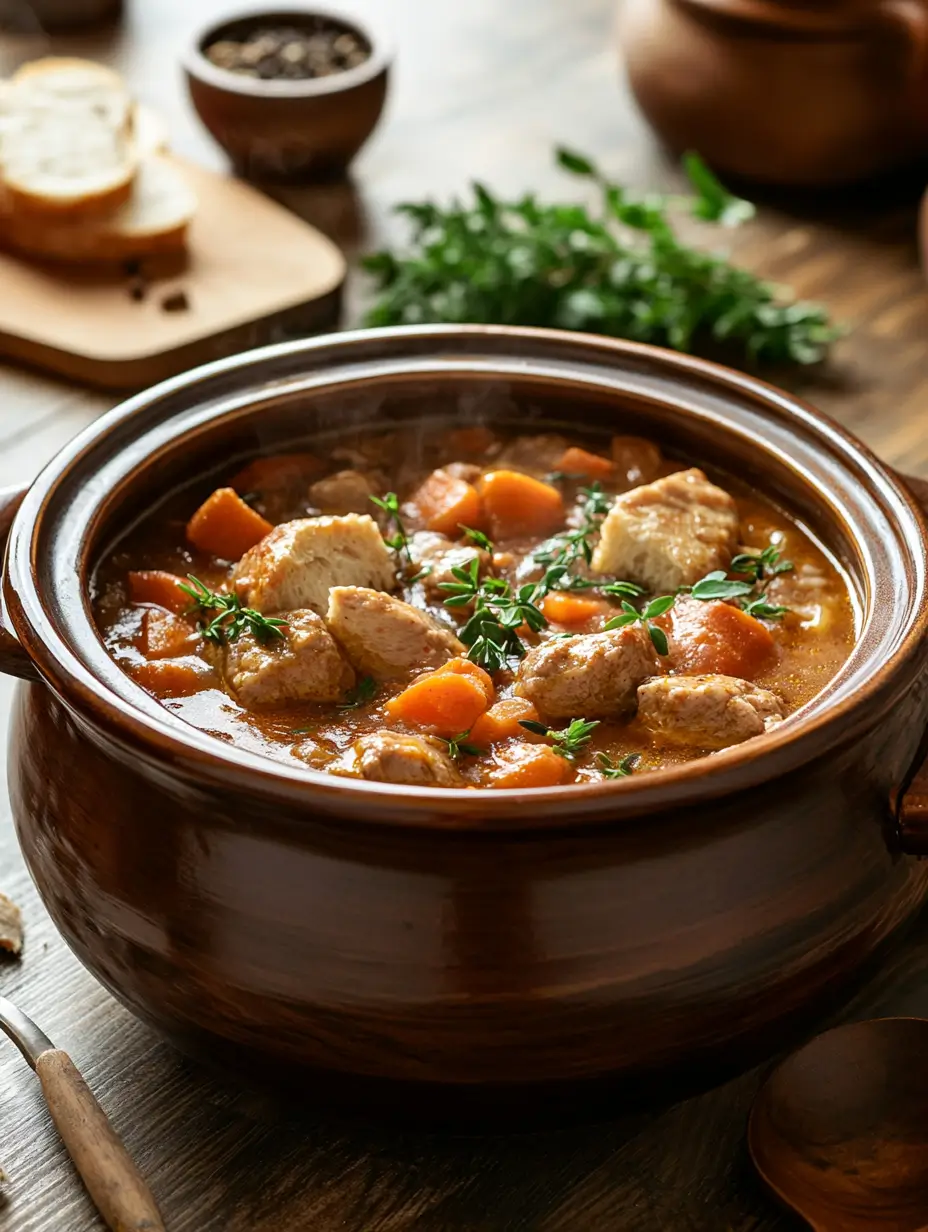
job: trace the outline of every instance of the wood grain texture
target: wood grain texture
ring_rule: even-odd
[[[308,1106],[303,1121],[283,1120],[273,1108],[220,1085],[184,1060],[113,1002],[69,954],[40,905],[18,855],[5,799],[0,809],[0,887],[23,904],[28,935],[22,961],[0,965],[0,989],[26,1009],[74,1057],[154,1191],[171,1232],[796,1232],[801,1225],[766,1196],[747,1159],[743,1129],[761,1075],[756,1072],[662,1112],[636,1113],[618,1107],[610,1123],[520,1136],[456,1138],[332,1124]],[[279,197],[355,253],[396,233],[388,207],[401,196],[449,195],[474,175],[508,192],[533,187],[567,197],[577,189],[551,168],[552,143],[569,141],[632,183],[665,186],[678,182],[636,114],[618,74],[612,40],[613,0],[471,0],[391,0],[388,11],[400,53],[383,122],[356,164],[356,181],[282,192]],[[807,296],[824,299],[853,329],[825,371],[790,376],[786,382],[859,434],[888,461],[911,473],[928,475],[928,301],[915,250],[916,186],[903,186],[885,199],[843,196],[829,202],[771,203],[733,241],[738,259]],[[10,1178],[0,1205],[1,1232],[99,1232],[101,1224],[49,1122],[40,1091],[12,1047],[0,1051],[0,1159]],[[189,30],[228,8],[223,0],[131,0],[124,29],[110,40],[56,39],[54,50],[111,58],[127,71],[140,96],[166,114],[178,152],[221,170],[224,158],[199,126],[178,83],[177,54]],[[11,367],[0,367],[0,484],[33,475],[55,449],[109,405],[106,398]],[[928,1013],[928,919],[924,919],[846,1011],[845,1017]],[[41,38],[4,41],[0,69],[50,49]],[[347,320],[354,320],[365,290],[357,280],[349,285]],[[11,684],[0,679],[0,730],[5,730]],[[358,11],[383,12],[382,0],[358,0]]]
[[[264,343],[332,327],[339,315],[339,293],[345,271],[344,259],[332,242],[276,203],[241,182],[190,164],[177,164],[198,198],[198,212],[190,226],[187,257],[148,261],[142,300],[129,296],[130,280],[117,272],[37,263],[9,253],[0,253],[0,351],[13,358],[58,372],[82,382],[113,389],[139,389],[186,369],[235,352],[259,341]],[[187,308],[169,312],[162,306],[169,296],[183,294]]]
[[[164,1232],[164,1226],[151,1194],[94,1096],[67,1053],[59,1049],[51,1049],[38,1056],[35,1067],[49,1111],[61,1138],[107,1226],[115,1232]]]

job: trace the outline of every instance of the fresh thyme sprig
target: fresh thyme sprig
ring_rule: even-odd
[[[753,583],[769,580],[776,576],[794,570],[793,562],[781,559],[782,554],[780,548],[774,544],[770,544],[758,554],[738,554],[733,559],[729,568],[732,573],[744,575]]]
[[[536,587],[531,583],[522,586],[514,594],[508,581],[496,578],[480,579],[480,562],[475,558],[463,566],[454,566],[451,572],[456,581],[439,583],[439,588],[448,593],[443,603],[450,608],[473,606],[472,613],[457,635],[468,649],[468,658],[490,672],[502,671],[513,658],[520,659],[526,654],[525,647],[517,631],[523,624],[536,633],[549,623],[534,602]]]
[[[592,733],[599,724],[599,720],[589,721],[574,718],[566,728],[558,730],[548,728],[545,724],[531,720],[520,720],[519,725],[530,732],[550,739],[554,753],[572,762],[590,741]]]
[[[611,619],[604,625],[604,631],[608,631],[640,622],[646,631],[655,649],[660,656],[665,656],[670,652],[667,636],[663,629],[654,623],[655,619],[665,614],[675,604],[676,595],[665,595],[654,598],[640,612],[626,599],[621,603],[622,613]]]
[[[494,551],[494,545],[487,535],[482,532],[459,523],[458,526],[462,532],[463,536],[477,547],[488,552]]]
[[[470,734],[466,731],[442,742],[446,744],[448,756],[453,760],[457,760],[462,756],[480,756],[483,751],[471,743],[467,742],[466,737]]]
[[[580,488],[577,495],[581,498],[582,521],[576,529],[563,532],[549,540],[533,553],[533,560],[546,568],[536,588],[538,599],[556,589],[587,589],[596,584],[588,579],[581,578],[570,572],[578,561],[590,564],[593,554],[595,537],[610,506],[610,500],[597,481],[586,487]]]
[[[380,509],[386,513],[396,528],[396,533],[390,537],[384,536],[384,542],[400,557],[405,554],[407,562],[410,566],[414,565],[408,538],[400,512],[398,496],[393,492],[389,492],[382,498],[371,495],[369,499]]]
[[[377,682],[372,677],[362,677],[355,687],[346,693],[343,701],[337,704],[337,710],[345,711],[360,708],[372,700],[378,692]]]
[[[597,752],[596,761],[601,774],[605,779],[616,779],[631,776],[641,758],[641,753],[630,753],[621,758],[617,763],[605,752]]]
[[[282,630],[288,627],[286,620],[274,617],[267,617],[251,608],[243,607],[237,593],[214,592],[193,575],[187,574],[189,583],[178,583],[179,588],[191,598],[192,602],[188,611],[200,614],[199,627],[205,639],[219,645],[237,641],[243,631],[250,631],[258,642],[264,643],[284,636]]]
[[[821,360],[838,334],[823,307],[794,300],[790,294],[717,255],[692,248],[678,237],[670,214],[681,199],[636,193],[607,179],[588,158],[562,148],[556,158],[564,170],[594,182],[603,198],[599,212],[578,204],[544,203],[531,193],[516,200],[501,200],[481,184],[473,184],[474,201],[444,207],[428,201],[397,206],[412,226],[408,252],[380,251],[363,262],[380,293],[365,322],[369,326],[424,324],[429,322],[528,325],[580,330],[665,345],[684,352],[721,346],[744,362],[764,361],[809,364]],[[729,194],[695,153],[683,164],[696,195],[687,202],[694,217],[711,224],[734,226],[753,215],[752,205]]]

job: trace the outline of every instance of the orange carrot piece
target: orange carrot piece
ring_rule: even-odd
[[[519,725],[521,720],[538,721],[539,717],[534,705],[526,699],[515,697],[498,701],[476,720],[470,730],[468,742],[483,750],[487,749],[494,744],[507,739],[518,738],[524,741],[542,741],[544,737],[528,732]]]
[[[158,608],[149,608],[143,613],[138,648],[145,657],[152,660],[181,657],[191,652],[196,644],[197,636],[189,623],[176,615]]]
[[[231,487],[215,490],[193,515],[187,526],[187,539],[199,549],[223,560],[236,561],[273,529],[271,524],[252,509]]]
[[[428,529],[455,539],[460,537],[460,525],[479,529],[483,521],[483,511],[480,497],[473,485],[463,479],[453,476],[441,468],[433,472],[421,485],[411,499],[411,504],[417,508]]]
[[[202,661],[190,658],[154,660],[132,668],[132,676],[143,688],[159,697],[174,697],[187,696],[216,686],[215,674]]]
[[[404,722],[411,726],[426,728],[438,735],[449,738],[469,730],[475,721],[487,708],[489,700],[485,683],[470,673],[439,669],[416,679],[400,694],[387,702],[385,709],[390,718]]]
[[[564,511],[562,497],[557,489],[530,476],[510,470],[500,470],[485,474],[479,486],[492,538],[514,537],[523,534],[547,535],[563,525]]]
[[[569,475],[577,474],[594,479],[601,479],[609,477],[615,471],[615,465],[613,461],[575,446],[571,446],[565,451],[557,465],[557,469]]]
[[[542,602],[542,611],[546,618],[551,622],[563,625],[583,625],[602,615],[608,606],[603,601],[579,595],[555,591],[548,594]]]
[[[495,689],[491,676],[482,668],[465,657],[457,657],[449,660],[435,670],[433,674],[453,673],[467,676],[477,681],[485,692],[488,702],[492,702],[495,694]]]
[[[478,425],[451,430],[448,434],[448,441],[450,448],[454,453],[480,457],[483,456],[496,439],[494,434],[487,426]]]
[[[696,674],[723,674],[751,680],[769,667],[775,654],[775,642],[769,630],[758,620],[730,604],[720,601],[702,602],[694,601],[679,604],[671,613],[670,665],[673,670]]]
[[[270,489],[295,487],[319,473],[323,468],[323,463],[312,453],[292,453],[255,458],[231,480],[230,486],[239,493],[264,492]]]
[[[569,762],[547,746],[524,744],[515,744],[496,754],[497,767],[490,775],[489,786],[493,788],[535,788],[557,786],[570,781],[573,776],[573,770]]]
[[[128,589],[130,601],[135,604],[153,604],[178,614],[184,612],[191,604],[190,596],[180,589],[184,579],[172,573],[162,570],[142,570],[128,573]]]

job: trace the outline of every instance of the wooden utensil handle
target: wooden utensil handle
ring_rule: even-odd
[[[113,1232],[165,1232],[164,1225],[152,1195],[104,1113],[67,1053],[55,1048],[40,1055],[36,1063],[36,1070],[52,1117],[73,1161],[101,1215]]]

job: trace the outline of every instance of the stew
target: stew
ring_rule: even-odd
[[[467,427],[358,435],[346,445],[256,458],[212,491],[178,491],[130,532],[96,572],[93,599],[101,635],[123,669],[175,714],[226,742],[332,774],[412,785],[522,789],[638,775],[712,753],[769,731],[822,689],[848,656],[855,636],[855,614],[847,584],[833,561],[802,526],[753,491],[664,454],[643,438],[581,439],[553,433],[518,435]]]

